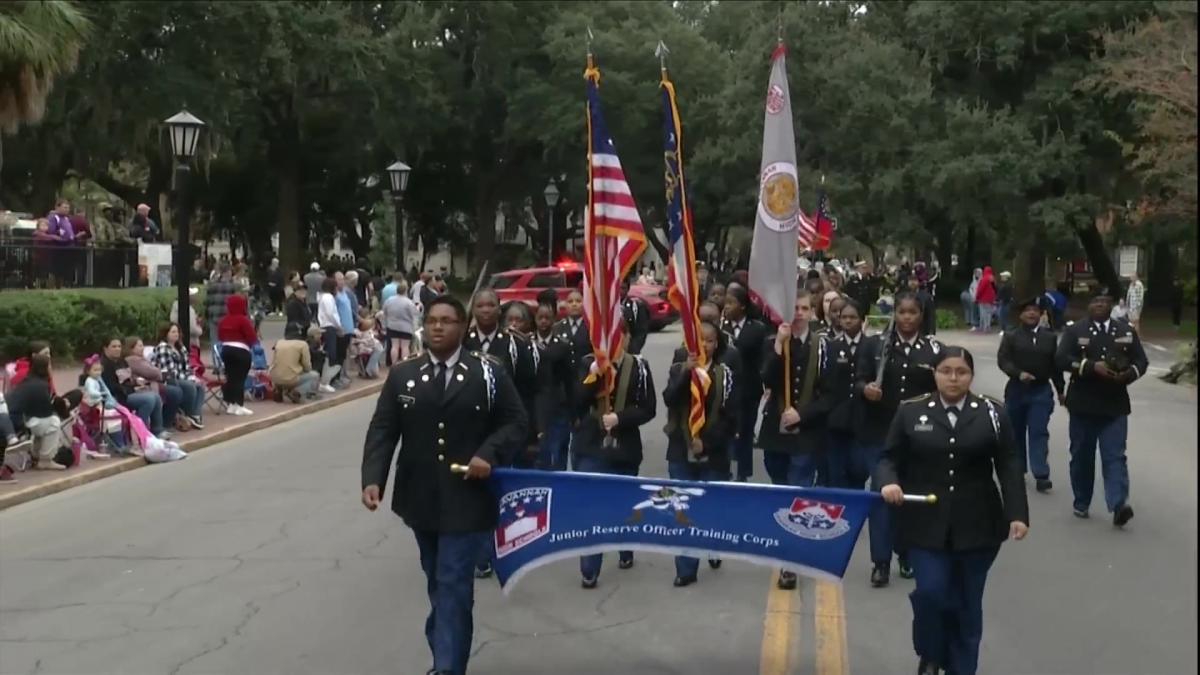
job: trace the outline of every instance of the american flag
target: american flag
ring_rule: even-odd
[[[668,299],[679,312],[684,341],[689,354],[695,356],[702,369],[707,365],[705,355],[700,346],[698,309],[699,301],[699,285],[696,278],[696,264],[693,227],[683,168],[681,123],[673,84],[668,78],[664,69],[660,86],[663,96],[666,193],[666,209],[670,255],[668,274]],[[689,426],[693,438],[697,438],[705,424],[705,405],[710,381],[701,374],[702,370],[692,372]]]
[[[620,299],[620,285],[646,250],[646,238],[637,208],[603,117],[598,88],[601,74],[589,55],[588,68],[585,72],[587,103],[589,199],[585,217],[584,240],[584,308],[597,368],[604,376],[603,392],[611,392],[615,385],[615,365],[625,352],[622,336],[624,319]]]

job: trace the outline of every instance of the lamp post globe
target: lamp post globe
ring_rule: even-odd
[[[195,156],[199,138],[206,124],[185,109],[162,122],[168,130],[172,153],[176,161],[175,174],[177,219],[177,238],[175,250],[172,256],[173,279],[177,287],[178,320],[182,343],[186,351],[190,346],[192,322],[189,291],[192,253],[190,227],[190,210],[188,187],[190,172],[188,162]]]

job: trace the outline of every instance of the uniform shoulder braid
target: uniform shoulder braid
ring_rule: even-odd
[[[920,402],[927,401],[931,399],[933,395],[932,393],[926,393],[917,396],[902,400],[901,403],[904,404]]]
[[[471,351],[469,354],[482,362],[486,362],[491,365],[496,366],[502,365],[502,362],[496,357],[490,354],[478,351]]]

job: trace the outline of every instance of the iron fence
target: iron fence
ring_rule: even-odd
[[[60,288],[121,288],[144,285],[140,278],[137,246],[63,246],[35,244],[31,242],[8,241],[0,243],[0,289]]]

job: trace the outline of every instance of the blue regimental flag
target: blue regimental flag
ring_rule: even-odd
[[[844,574],[859,533],[877,493],[853,490],[805,488],[734,483],[708,483],[597,474],[495,469],[490,484],[498,499],[499,523],[494,535],[496,555],[495,570],[505,593],[528,571],[558,560],[607,551],[634,550],[699,557],[714,554],[772,567],[781,567],[814,577],[840,580]]]

